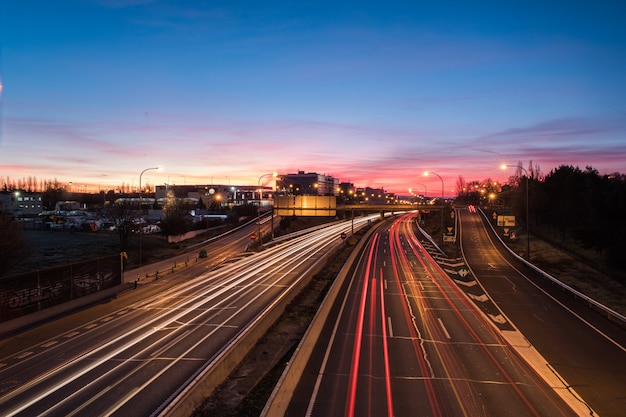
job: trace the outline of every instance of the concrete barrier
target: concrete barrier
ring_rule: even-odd
[[[347,276],[356,260],[371,236],[383,223],[379,222],[370,229],[361,239],[338,274],[311,323],[288,364],[261,414],[262,417],[271,417],[284,415],[291,400],[296,387],[312,354],[314,347]]]
[[[181,390],[175,393],[163,403],[163,407],[152,414],[164,417],[186,417],[192,414],[202,403],[221,383],[225,381],[232,372],[267,331],[280,317],[288,305],[309,282],[316,273],[320,271],[330,257],[340,248],[341,244],[337,244],[333,249],[323,256],[303,274],[303,278],[295,283],[266,309],[251,323],[213,360],[202,368],[182,386]]]

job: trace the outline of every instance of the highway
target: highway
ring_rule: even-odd
[[[372,235],[325,324],[284,414],[298,416],[568,416],[577,415],[554,389],[535,372],[502,335],[500,331],[431,257],[417,237],[414,214],[407,214],[385,223]]]
[[[479,211],[471,212],[466,209],[457,209],[461,232],[460,237],[463,254],[473,274],[480,285],[479,290],[484,291],[501,312],[499,323],[513,325],[525,338],[521,343],[534,348],[540,353],[545,362],[538,363],[538,370],[547,374],[558,374],[584,401],[598,416],[626,416],[626,330],[590,308],[579,299],[575,299],[560,287],[527,266],[504,249],[500,241],[496,238]]]
[[[127,303],[114,304],[119,307],[85,321],[81,312],[65,321],[63,326],[52,323],[20,336],[2,343],[4,357],[0,358],[0,416],[26,416],[39,415],[62,416],[88,415],[145,416],[161,414],[201,371],[211,367],[219,356],[235,345],[238,337],[257,322],[263,314],[278,303],[322,260],[337,246],[343,244],[340,233],[351,233],[351,221],[343,221],[282,242],[261,251],[207,270],[205,263],[186,270],[178,277],[161,279],[136,290],[151,289]],[[372,221],[376,216],[356,218],[353,225],[357,230]]]
[[[166,276],[173,271],[179,273],[195,261],[201,261],[197,257],[201,249],[207,252],[203,267],[209,269],[242,254],[255,241],[249,236],[257,234],[259,228],[263,235],[270,232],[270,222],[273,221],[275,226],[280,222],[279,216],[272,219],[267,213],[227,232],[211,238],[188,248],[184,253],[134,269],[125,271],[124,282],[131,282],[139,279],[144,282],[151,280],[158,274],[162,278]],[[197,275],[198,268],[192,268],[183,272],[190,276]]]

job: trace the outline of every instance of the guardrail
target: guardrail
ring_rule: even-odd
[[[615,322],[621,326],[626,328],[626,317],[586,295],[564,283],[529,262],[517,254],[506,245],[497,232],[482,209],[479,208],[480,213],[495,235],[502,244],[513,256],[544,277],[565,291],[569,292],[573,297],[582,299],[591,308],[605,315],[610,320]]]

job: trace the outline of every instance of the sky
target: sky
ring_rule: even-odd
[[[451,193],[459,179],[506,181],[514,170],[501,171],[501,163],[537,167],[545,174],[562,165],[596,168],[601,174],[626,173],[626,5],[621,1],[384,1],[294,1],[39,0],[2,2],[0,9],[0,180],[30,177],[97,186],[104,189],[137,184],[142,170],[160,165],[164,170],[144,172],[142,184],[270,184],[268,173],[318,172],[361,187],[370,186],[401,194],[413,190],[444,188]],[[435,171],[441,178],[423,176],[423,171]]]

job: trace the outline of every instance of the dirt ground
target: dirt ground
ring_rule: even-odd
[[[626,317],[626,286],[602,272],[589,266],[587,262],[583,262],[579,256],[565,251],[543,240],[531,235],[530,243],[531,261],[535,265],[563,283],[610,308]],[[509,246],[519,255],[525,257],[526,243],[525,237],[514,242],[509,242]]]

